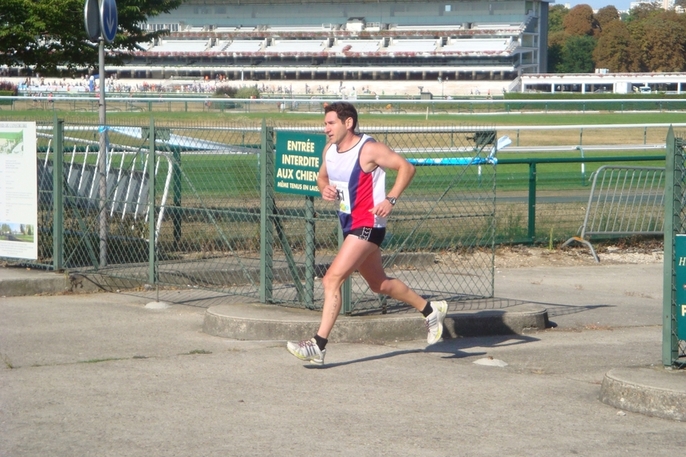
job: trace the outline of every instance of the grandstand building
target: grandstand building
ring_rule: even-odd
[[[146,78],[199,77],[251,80],[399,80],[494,80],[511,81],[523,74],[544,73],[547,65],[547,40],[548,0],[437,0],[417,1],[387,0],[189,0],[173,11],[150,19],[146,26],[150,30],[168,29],[170,34],[156,42],[143,44],[124,67],[108,67],[120,77]]]

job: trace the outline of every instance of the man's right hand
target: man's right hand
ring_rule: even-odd
[[[322,198],[327,201],[334,201],[338,200],[338,193],[336,187],[333,185],[329,184],[324,187],[322,191]]]

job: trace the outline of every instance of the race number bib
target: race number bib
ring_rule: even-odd
[[[351,214],[351,208],[350,195],[347,182],[337,181],[330,181],[330,184],[336,187],[337,193],[337,199],[339,203],[339,211],[347,214]]]

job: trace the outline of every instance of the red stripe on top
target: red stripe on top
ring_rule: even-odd
[[[355,229],[363,227],[374,227],[374,216],[370,210],[374,207],[373,190],[373,178],[372,173],[367,173],[360,169],[358,169],[357,177],[355,185],[355,200],[352,207],[352,220],[351,229]]]

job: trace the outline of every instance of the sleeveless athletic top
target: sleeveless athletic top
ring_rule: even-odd
[[[380,228],[386,226],[386,218],[373,215],[370,210],[386,198],[385,191],[385,170],[379,166],[369,173],[363,171],[360,165],[360,153],[364,144],[376,141],[368,135],[363,135],[357,144],[347,151],[339,152],[336,145],[332,144],[326,152],[325,156],[327,171],[331,185],[335,186],[338,192],[339,204],[338,215],[344,233],[363,227],[373,227]]]

